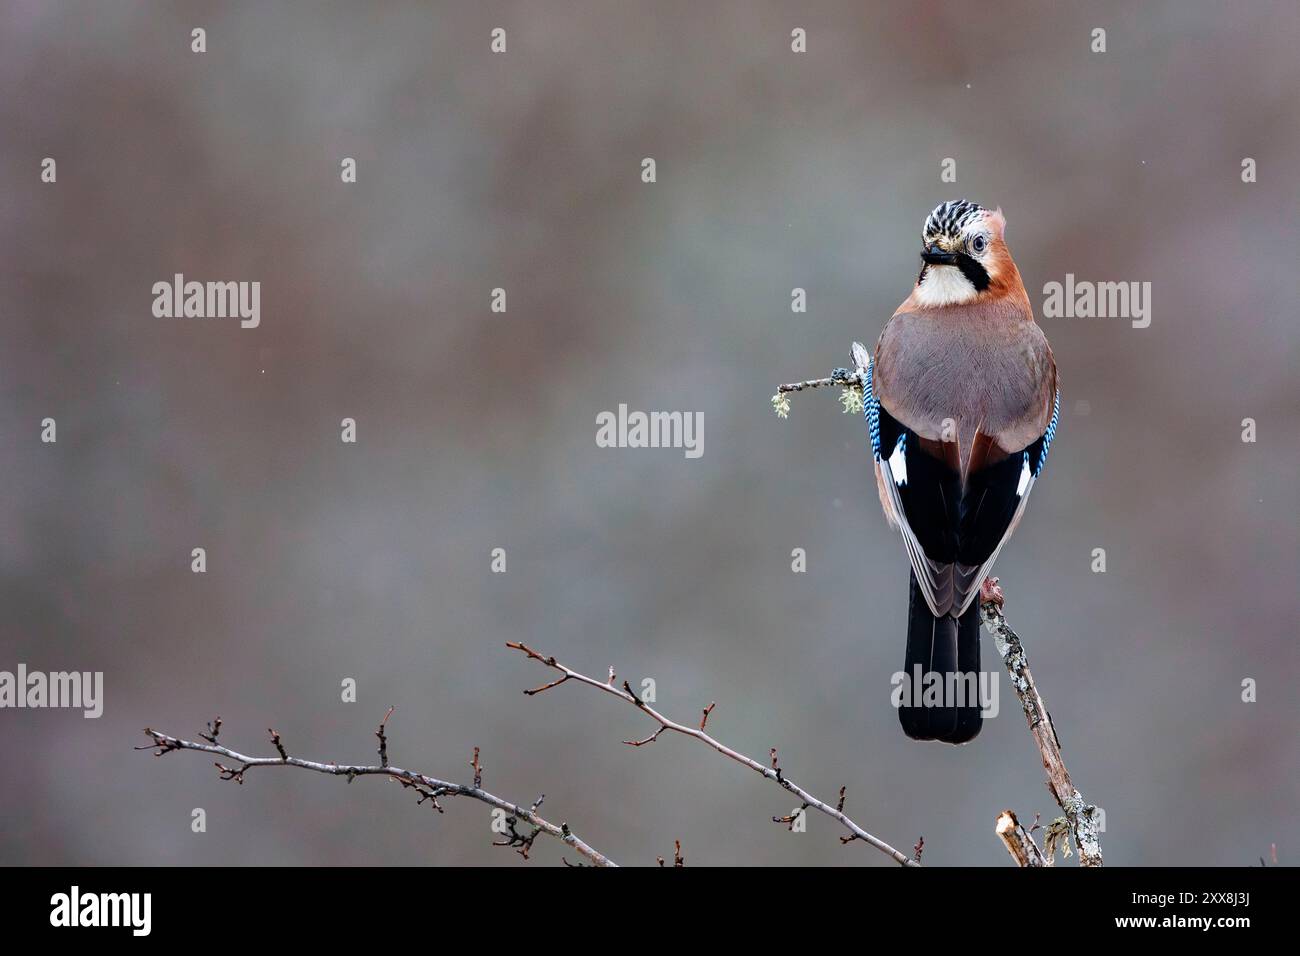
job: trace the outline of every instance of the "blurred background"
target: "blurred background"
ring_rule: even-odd
[[[394,784],[269,769],[223,784],[206,755],[133,753],[145,725],[192,738],[217,714],[228,746],[269,754],[268,726],[300,757],[368,763],[386,708],[393,763],[466,780],[471,747],[481,747],[488,790],[543,809],[623,864],[651,864],[680,838],[688,864],[893,865],[819,816],[797,835],[769,821],[793,809],[787,795],[694,742],[669,736],[637,750],[620,743],[654,729],[629,707],[574,684],[528,699],[548,673],[503,646],[521,639],[590,674],[655,680],[659,707],[688,723],[712,700],[711,731],[759,759],[776,746],[786,773],[827,800],[847,785],[849,813],[878,836],[905,850],[924,834],[926,864],[1012,865],[992,830],[999,810],[1057,815],[1005,674],[999,716],[963,749],[906,740],[889,701],[889,676],[903,665],[908,565],[880,514],[864,426],[827,391],[796,396],[789,421],[772,415],[773,386],[848,365],[850,341],[872,342],[916,278],[921,222],[939,201],[961,197],[1004,209],[1012,249],[1061,369],[1063,421],[1027,517],[996,567],[1077,784],[1106,814],[1107,864],[1244,864],[1297,858],[1297,475],[1300,428],[1296,322],[1300,8],[1289,2],[1100,4],[826,3],[76,3],[0,2],[0,457],[0,669],[104,671],[105,712],[0,710],[0,862],[10,864],[526,864],[491,844],[488,807],[451,799],[440,817]],[[187,279],[261,281],[261,324],[153,317],[153,282]],[[596,414],[619,407],[703,413],[704,454],[596,447]],[[1044,283],[1078,280],[1151,282],[1153,320],[1041,318]],[[558,864],[562,847],[539,839],[530,866]],[[57,445],[39,441],[42,418],[57,419]],[[791,314],[792,288],[807,289],[808,313]],[[357,419],[357,444],[339,441],[343,417]],[[207,549],[207,573],[190,572],[191,548]],[[358,182],[340,182],[342,158],[358,160]],[[492,28],[507,30],[507,53],[489,52]],[[191,28],[207,30],[207,53],[190,52]],[[57,184],[39,181],[45,156],[57,159]],[[507,573],[490,573],[491,549],[506,549]],[[790,52],[793,28],[806,29],[808,53]],[[1258,162],[1258,183],[1241,182],[1242,158]],[[642,158],[656,159],[658,182],[641,183]],[[506,314],[488,309],[494,287],[508,293]],[[1258,680],[1258,702],[1241,702],[1243,679]],[[791,573],[792,549],[806,549],[807,573]],[[207,811],[207,833],[190,832],[193,808]],[[956,159],[956,184],[939,181],[943,159]]]

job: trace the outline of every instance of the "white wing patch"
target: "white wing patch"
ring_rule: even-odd
[[[888,464],[894,483],[899,487],[907,485],[907,468],[905,454],[905,446],[906,434],[900,434],[894,450],[889,459]]]
[[[1028,455],[1026,453],[1023,458],[1023,463],[1016,491],[1017,496],[1023,499],[1030,484],[1033,478],[1029,465]]]

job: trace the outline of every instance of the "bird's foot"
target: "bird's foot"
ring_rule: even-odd
[[[999,584],[999,578],[995,577],[984,578],[980,588],[980,604],[991,603],[1000,608],[1004,605],[1004,594],[1002,589]]]

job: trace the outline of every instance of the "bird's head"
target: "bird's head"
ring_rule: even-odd
[[[942,203],[930,213],[923,228],[921,257],[923,264],[913,296],[919,306],[932,307],[967,303],[982,297],[994,297],[1014,293],[1022,287],[1019,275],[1004,240],[1005,218],[1000,209],[990,210],[964,199]]]

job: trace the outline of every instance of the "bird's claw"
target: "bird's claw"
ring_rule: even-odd
[[[1004,594],[1002,589],[999,584],[999,578],[995,577],[984,578],[980,588],[980,604],[991,603],[1000,608],[1004,605]]]

